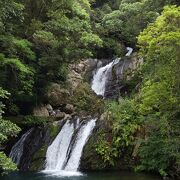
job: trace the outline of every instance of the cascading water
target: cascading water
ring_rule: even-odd
[[[68,121],[65,123],[60,132],[56,138],[53,142],[48,148],[46,155],[46,167],[44,171],[43,172],[51,175],[58,176],[72,176],[81,175],[81,173],[77,172],[79,166],[83,148],[88,140],[89,136],[90,136],[93,129],[95,126],[96,122],[95,118],[80,126],[79,122],[79,118],[75,123]]]
[[[104,96],[105,88],[107,77],[108,71],[111,70],[112,66],[118,63],[120,59],[118,58],[114,60],[105,66],[98,69],[93,78],[92,85],[91,87],[94,92],[98,95],[100,95]]]
[[[125,56],[130,56],[132,54],[133,50],[133,48],[129,47],[126,48],[128,52],[127,52]]]
[[[62,168],[65,162],[66,157],[71,140],[74,132],[74,126],[72,122],[71,124],[68,120],[62,128],[60,132],[53,142],[48,148],[46,155],[46,170],[62,170]]]
[[[82,155],[83,148],[86,143],[87,142],[90,135],[92,131],[95,126],[96,121],[95,119],[90,121],[89,122],[81,127],[79,131],[77,136],[76,141],[73,148],[69,159],[65,167],[65,170],[70,171],[77,171],[80,163],[80,159]]]
[[[24,147],[24,143],[26,139],[31,133],[33,130],[33,128],[32,128],[29,130],[24,134],[23,135],[19,140],[12,148],[10,153],[9,156],[12,160],[12,161],[18,165],[20,164],[21,158],[23,154]]]
[[[92,85],[91,87],[94,92],[98,95],[100,95],[104,97],[105,90],[107,78],[108,78],[108,72],[111,71],[112,67],[116,64],[119,63],[120,59],[121,58],[118,58],[114,60],[108,64],[103,67],[100,67],[96,72],[93,77]],[[125,56],[130,56],[132,54],[133,50],[131,47],[128,47],[126,48],[128,52],[127,52]],[[122,69],[123,71],[123,68]]]

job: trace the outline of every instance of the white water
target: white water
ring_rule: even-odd
[[[108,71],[112,68],[112,66],[118,63],[120,59],[118,58],[114,60],[105,66],[98,69],[94,76],[93,77],[92,85],[91,87],[94,92],[98,95],[100,95],[104,96],[105,91],[105,87],[107,78]]]
[[[95,118],[94,120],[89,121],[88,123],[81,127],[81,129],[79,130],[77,138],[73,149],[71,153],[71,155],[65,168],[65,170],[70,171],[77,171],[80,163],[80,161],[82,154],[83,148],[86,143],[88,140],[91,133],[95,126],[96,122]]]
[[[77,136],[75,136],[75,129],[76,131],[80,124],[79,125],[79,120],[78,118],[75,123],[76,127],[75,128],[74,124],[69,121],[66,122],[62,128],[60,132],[53,142],[48,148],[46,155],[46,167],[44,171],[43,172],[50,175],[51,176],[78,176],[82,175],[81,173],[77,171],[79,166],[82,153],[84,146],[86,143],[95,125],[96,120],[92,120],[86,123],[85,125],[81,126],[77,134]],[[74,142],[73,146],[72,142]]]
[[[104,96],[106,83],[108,77],[106,76],[108,76],[108,72],[112,69],[112,66],[118,63],[120,59],[121,58],[118,58],[116,59],[103,67],[100,67],[96,72],[93,77],[92,85],[91,87],[94,92],[98,95],[100,95]],[[133,48],[129,47],[126,48],[128,52],[127,52],[125,56],[130,56],[132,54],[133,50]],[[123,71],[124,65],[123,66],[123,67],[121,71]]]
[[[71,124],[68,120],[62,128],[60,132],[57,136],[53,142],[48,148],[46,155],[46,166],[45,170],[62,170],[62,168],[64,164],[66,159],[66,155],[68,151],[69,146],[74,132],[74,126],[72,122]]]
[[[126,48],[128,52],[127,53],[125,56],[130,56],[132,54],[133,50],[133,48],[129,47]]]
[[[12,161],[18,165],[20,164],[20,161],[23,154],[24,144],[24,143],[26,139],[32,131],[34,129],[32,128],[29,130],[24,134],[23,135],[19,140],[12,148],[10,153],[9,156],[12,160]]]

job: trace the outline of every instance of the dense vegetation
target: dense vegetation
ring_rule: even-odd
[[[105,164],[113,166],[118,157],[121,157],[123,150],[128,147],[132,147],[136,141],[141,142],[136,169],[159,172],[163,177],[173,171],[176,174],[180,173],[180,136],[179,132],[180,124],[180,50],[180,9],[178,0],[84,0],[27,0],[23,1],[19,0],[0,0],[0,97],[3,104],[0,104],[0,115],[3,110],[9,115],[29,114],[32,105],[42,101],[47,85],[53,82],[64,84],[68,73],[68,65],[82,59],[91,57],[98,58],[111,58],[124,55],[126,44],[135,48],[144,59],[144,63],[137,71],[140,87],[139,92],[135,93],[130,92],[126,98],[119,103],[115,102],[107,103],[106,109],[107,119],[112,121],[112,128],[113,140],[112,144],[108,144],[103,138],[96,149],[98,154],[102,156]],[[11,137],[16,135],[20,130],[16,125],[7,120],[6,121],[0,116],[0,148],[2,149],[5,142]],[[91,95],[85,86],[82,93],[78,88],[76,95],[77,102],[81,100],[82,104],[77,104],[78,109],[89,110],[88,104],[94,104]],[[12,170],[16,168],[3,152],[0,152],[0,169],[6,170],[8,169]],[[136,134],[144,132],[141,138]]]
[[[158,171],[162,176],[166,176],[172,170],[174,174],[179,173],[180,163],[179,159],[180,151],[180,134],[178,131],[180,124],[179,117],[180,119],[180,83],[179,79],[180,71],[180,66],[179,62],[180,56],[179,52],[180,44],[180,28],[179,24],[180,20],[180,8],[175,6],[168,6],[164,8],[162,15],[157,18],[155,22],[149,25],[138,37],[138,46],[140,49],[139,54],[144,57],[144,63],[138,71],[142,78],[141,87],[138,93],[133,95],[128,100],[124,100],[119,103],[110,103],[107,108],[108,118],[113,119],[113,143],[110,148],[107,148],[107,144],[103,147],[110,150],[103,154],[102,154],[106,163],[107,158],[110,164],[118,157],[120,157],[124,149],[130,146],[133,146],[135,142],[141,141],[141,146],[139,152],[140,161],[138,166],[135,168],[138,170]],[[141,132],[141,137],[139,137],[134,133]]]

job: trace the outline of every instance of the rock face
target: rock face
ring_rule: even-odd
[[[46,152],[48,147],[52,142],[57,135],[64,122],[65,121],[59,121],[59,122],[47,124],[48,125],[44,126],[33,127],[31,132],[30,133],[23,142],[22,156],[21,154],[20,159],[18,166],[18,169],[21,171],[28,171],[30,170],[35,171],[42,170],[45,162],[46,156]],[[17,152],[15,151],[15,153],[19,153]]]
[[[107,141],[112,141],[111,130],[111,128],[109,122],[102,118],[101,118],[99,119],[98,120],[96,126],[92,134],[92,135],[87,143],[84,148],[82,157],[81,158],[80,168],[82,171],[95,170],[101,170],[108,169],[108,166],[105,165],[104,161],[101,156],[97,153],[96,148],[97,148],[97,144],[99,144],[101,140],[101,137],[104,136],[109,140]]]
[[[47,98],[49,103],[54,106],[59,106],[63,104],[66,104],[68,101],[70,96],[70,92],[66,89],[61,86],[61,85],[56,83],[52,83],[48,88],[46,95]]]
[[[35,171],[39,171],[44,169],[45,162],[46,158],[46,152],[48,147],[53,141],[56,137],[59,132],[59,131],[64,123],[64,121],[57,121],[59,122],[55,122],[51,124],[50,124],[43,128],[43,132],[44,131],[47,133],[40,135],[42,136],[41,141],[40,143],[39,141],[39,145],[35,152],[32,154],[31,155],[30,162],[28,168],[28,170]],[[31,149],[32,148],[30,148],[27,155],[25,156],[29,156]],[[30,141],[29,143],[31,143]],[[26,157],[25,158],[26,160]]]
[[[34,128],[30,135],[25,141],[24,144],[23,153],[21,158],[20,163],[18,168],[22,171],[28,171],[31,163],[32,158],[34,155],[42,145],[46,141],[48,136],[47,135],[47,128],[41,128],[37,127],[39,128]]]
[[[60,118],[58,119],[63,119],[64,118],[66,114],[64,112],[56,111],[55,117]]]
[[[143,59],[139,58],[138,57],[136,54],[133,54],[133,55],[129,57],[125,57],[120,60],[119,63],[118,63],[113,66],[112,67],[110,71],[108,71],[106,83],[105,87],[105,91],[104,96],[106,99],[117,98],[122,94],[120,93],[126,93],[126,88],[124,84],[125,81],[129,81],[134,75],[134,70],[137,69],[138,66],[143,63]]]

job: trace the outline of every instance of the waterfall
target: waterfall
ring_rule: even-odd
[[[83,148],[86,143],[87,142],[90,135],[92,131],[95,126],[95,124],[96,120],[92,120],[88,122],[88,123],[81,127],[78,133],[75,144],[74,145],[73,149],[71,153],[71,155],[65,167],[65,170],[72,171],[77,171],[80,163],[80,159],[82,155]]]
[[[68,148],[70,144],[74,131],[74,126],[72,122],[71,124],[68,120],[62,128],[60,132],[57,136],[53,142],[48,148],[46,155],[46,170],[61,170],[65,162],[67,151],[68,153]]]
[[[118,58],[114,60],[105,66],[98,69],[94,76],[93,77],[92,85],[91,87],[94,92],[98,95],[100,95],[104,96],[105,90],[105,88],[107,77],[109,70],[111,70],[112,66],[118,63],[120,59],[121,58]]]
[[[18,165],[20,164],[20,161],[23,154],[24,147],[24,143],[26,139],[31,133],[33,130],[33,128],[32,128],[29,130],[24,134],[22,136],[17,143],[13,146],[9,155],[9,156],[12,160],[12,161]]]
[[[57,176],[69,176],[82,175],[78,172],[77,172],[80,162],[81,157],[83,150],[84,147],[89,138],[94,127],[95,127],[96,121],[97,120],[93,119],[82,125],[79,124],[79,119],[77,119],[74,123],[69,120],[63,126],[60,132],[52,143],[48,148],[46,155],[46,166],[44,171],[42,172],[49,174]]]
[[[130,56],[132,54],[133,50],[133,48],[129,47],[126,48],[128,52],[127,53],[125,56]]]
[[[115,64],[119,63],[120,59],[121,58],[118,58],[114,60],[108,64],[102,67],[101,67],[98,69],[97,70],[93,77],[92,84],[91,89],[92,87],[92,89],[97,95],[101,95],[104,96],[106,84],[108,73],[112,68]],[[127,57],[131,55],[133,51],[133,48],[129,47],[126,48],[128,52],[127,52],[125,56],[127,56]],[[121,71],[122,72],[124,68],[124,64]]]

